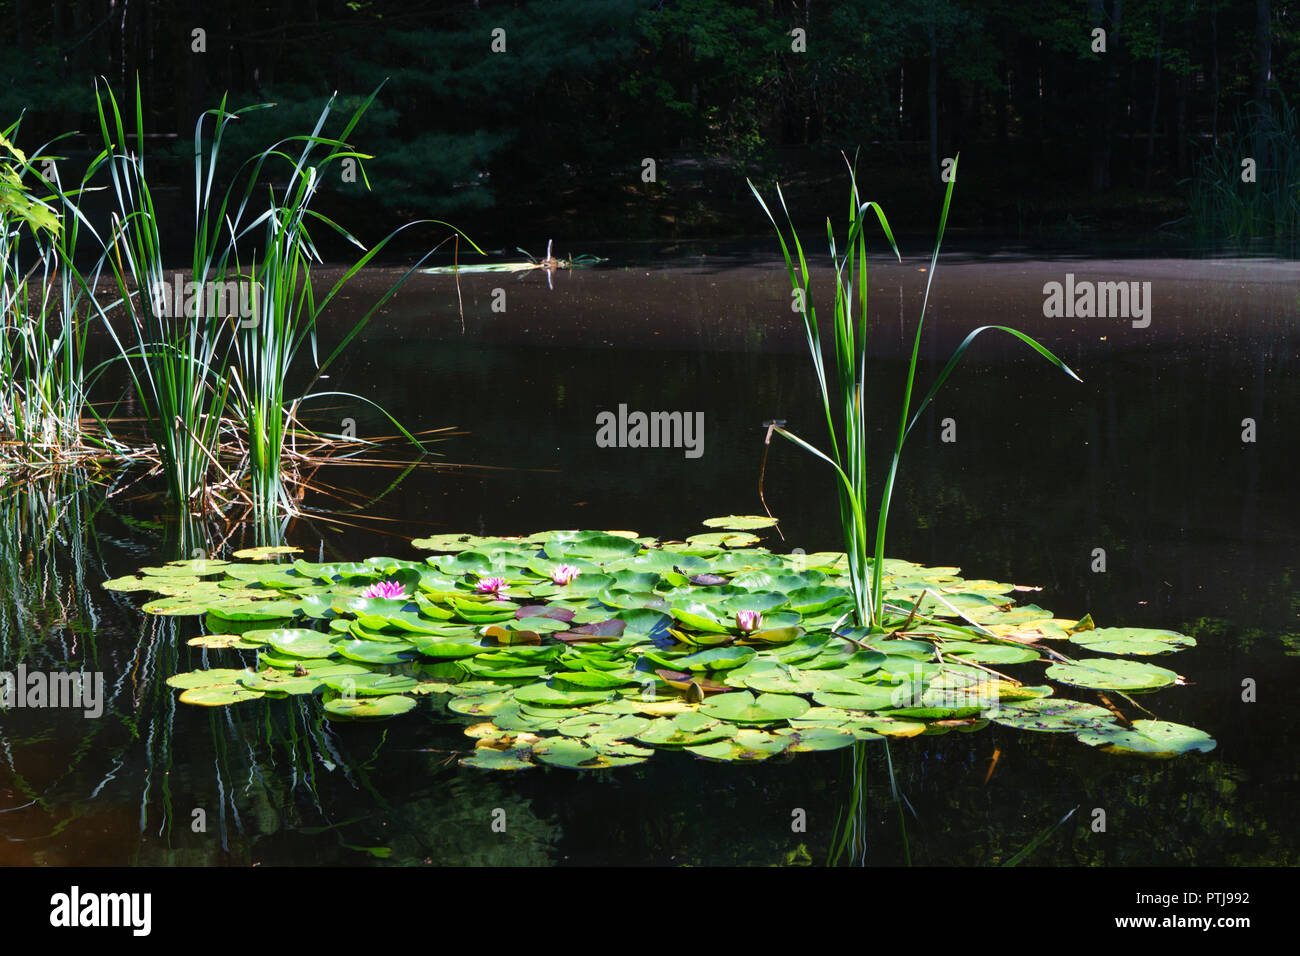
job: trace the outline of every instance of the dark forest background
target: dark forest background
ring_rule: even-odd
[[[331,92],[352,107],[385,83],[351,141],[374,158],[365,165],[370,185],[331,182],[332,202],[361,234],[379,235],[411,218],[448,218],[484,242],[509,246],[548,233],[589,241],[766,233],[744,178],[787,185],[797,209],[815,220],[841,206],[845,177],[840,151],[860,152],[859,175],[902,232],[933,233],[942,160],[961,151],[961,230],[991,237],[1150,236],[1187,218],[1193,177],[1231,173],[1246,149],[1233,125],[1261,110],[1282,116],[1300,85],[1300,0],[563,0],[456,2],[405,0],[180,0],[5,0],[0,122],[23,118],[18,144],[30,149],[69,129],[95,133],[93,78],[103,76],[120,95],[132,96],[139,77],[152,173],[182,222],[191,185],[194,119],[229,93],[229,106],[275,102],[237,123],[225,155],[244,157],[284,135],[308,132]],[[60,156],[90,156],[93,134],[59,142]],[[656,181],[642,181],[645,158],[656,160]],[[1096,27],[1105,30],[1106,53],[1093,52]],[[491,51],[496,29],[504,30],[505,53]]]

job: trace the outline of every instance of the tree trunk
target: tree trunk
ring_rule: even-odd
[[[1154,149],[1160,96],[1162,65],[1162,51],[1165,26],[1165,15],[1163,9],[1160,15],[1154,65],[1152,104],[1148,129],[1146,156],[1146,167],[1144,181],[1144,188],[1150,190],[1153,175]]]
[[[1219,62],[1217,47],[1217,7],[1212,4],[1210,8],[1211,25],[1212,83],[1213,92],[1211,118],[1212,144],[1218,146],[1217,125],[1220,97],[1220,85]]]
[[[1262,106],[1266,105],[1267,86],[1271,78],[1271,13],[1269,0],[1256,0],[1256,70],[1254,98]]]
[[[937,32],[935,23],[932,19],[928,27],[930,56],[929,61],[929,158],[931,171],[937,182],[940,178],[938,156],[938,63]]]

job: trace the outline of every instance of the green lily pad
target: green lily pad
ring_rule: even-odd
[[[694,653],[668,662],[674,669],[695,671],[722,670],[737,667],[754,656],[756,652],[753,648],[738,646],[712,648]]]
[[[421,683],[414,678],[406,675],[373,672],[361,675],[328,677],[323,679],[323,684],[343,696],[380,696],[415,692]]]
[[[710,518],[703,521],[703,525],[707,527],[734,530],[751,530],[775,526],[779,522],[775,518],[764,516],[745,516],[730,515],[721,517]]]
[[[189,639],[186,645],[210,649],[255,649],[261,646],[257,643],[249,642],[237,635],[219,634],[221,635],[206,635]]]
[[[568,707],[579,707],[611,700],[614,693],[604,691],[583,689],[565,690],[558,689],[544,682],[538,682],[518,688],[515,692],[516,699],[523,703],[541,706]]]
[[[386,718],[400,715],[412,710],[416,705],[416,699],[402,695],[388,695],[376,697],[360,697],[354,698],[338,697],[325,701],[323,709],[328,717],[335,719],[367,719]]]
[[[755,535],[742,531],[720,531],[722,532],[707,533],[692,535],[686,539],[689,544],[709,548],[721,547],[730,548],[745,548],[758,543],[760,539]]]
[[[222,685],[234,685],[240,676],[246,673],[246,669],[214,668],[173,675],[167,678],[165,682],[168,686],[179,689],[190,689]]]
[[[740,729],[733,737],[710,743],[689,746],[683,749],[699,757],[712,760],[730,762],[752,762],[766,759],[784,751],[791,742],[788,738],[779,737],[759,730],[749,729]]]
[[[987,712],[989,717],[998,724],[1019,729],[1044,732],[1072,732],[1113,723],[1115,718],[1108,709],[1097,705],[1057,698],[1039,698],[1000,706]]]
[[[1091,728],[1079,731],[1076,737],[1083,743],[1114,753],[1122,753],[1159,758],[1169,758],[1192,752],[1208,752],[1216,746],[1214,739],[1198,729],[1175,723],[1155,720],[1135,720],[1131,729],[1118,726]]]
[[[536,759],[549,765],[570,769],[602,769],[639,763],[645,760],[653,751],[628,745],[624,747],[611,746],[598,748],[585,741],[571,737],[557,736],[546,738],[533,746],[533,754]]]
[[[853,744],[857,739],[852,731],[846,729],[827,727],[792,727],[776,729],[773,734],[779,738],[784,738],[788,741],[785,749],[790,752],[807,752],[840,749]]]
[[[518,711],[519,703],[509,691],[486,694],[454,697],[446,703],[450,711],[466,716],[481,717],[494,717],[501,713]]]
[[[688,711],[669,718],[657,718],[650,721],[646,729],[635,735],[636,739],[659,748],[676,749],[717,741],[734,736],[738,729],[733,725],[693,711]]]
[[[459,765],[478,769],[504,771],[531,769],[537,766],[532,759],[532,747],[525,747],[500,750],[488,747],[474,749],[473,753],[459,760]]]
[[[961,641],[945,641],[942,647],[943,656],[979,663],[993,665],[1005,665],[1023,663],[1039,659],[1039,653],[1031,648],[988,643]]]
[[[317,631],[301,629],[274,629],[267,636],[266,643],[282,654],[304,658],[321,658],[328,657],[336,653],[336,647],[331,642],[331,636]]]
[[[766,693],[756,696],[748,691],[715,695],[699,705],[699,712],[707,716],[740,724],[764,724],[800,716],[810,708],[808,702],[795,695]]]
[[[580,531],[576,532],[556,532],[546,537],[543,548],[548,558],[557,561],[570,557],[600,561],[636,555],[643,547],[634,540],[597,531]]]
[[[202,706],[223,706],[263,697],[263,693],[235,684],[220,684],[189,688],[180,694],[178,700],[187,704]]]
[[[1196,644],[1195,639],[1172,631],[1142,628],[1097,628],[1072,634],[1069,638],[1070,642],[1094,652],[1121,655],[1154,655],[1174,652]]]
[[[1177,673],[1154,665],[1127,660],[1098,658],[1082,661],[1070,665],[1058,663],[1048,667],[1044,674],[1050,679],[1074,686],[1103,690],[1137,691],[1150,690],[1178,683],[1181,679]]]
[[[397,664],[410,660],[416,656],[416,649],[410,646],[363,640],[343,640],[334,642],[331,646],[342,656],[351,660],[377,664]]]
[[[617,739],[632,737],[638,737],[640,733],[650,727],[651,721],[647,718],[635,715],[614,715],[593,713],[583,716],[568,718],[561,722],[557,728],[560,734],[571,737],[587,737],[595,735]]]
[[[260,546],[242,549],[233,552],[232,557],[242,560],[264,561],[282,555],[301,553],[301,548],[289,546]]]
[[[440,637],[412,635],[409,642],[422,656],[440,660],[451,660],[474,657],[486,650],[477,634],[472,633],[451,637]]]

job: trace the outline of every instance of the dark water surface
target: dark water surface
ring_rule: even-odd
[[[1035,864],[1187,865],[1297,863],[1297,683],[1300,679],[1300,511],[1296,503],[1300,274],[1292,261],[998,256],[953,253],[939,265],[922,349],[924,385],[971,327],[1003,323],[1034,334],[1081,374],[1083,385],[1068,379],[1000,332],[982,336],[909,441],[890,525],[889,555],[1043,588],[1034,601],[1066,618],[1091,613],[1099,626],[1171,627],[1197,636],[1199,647],[1160,661],[1189,682],[1140,699],[1158,718],[1198,725],[1219,741],[1214,752],[1165,762],[1104,755],[1065,737],[1001,729],[894,741],[889,752],[909,808],[904,838],[892,800],[884,747],[869,749],[861,814],[868,864],[997,864],[1075,808],[1077,812],[1028,858]],[[8,494],[5,535],[44,590],[12,587],[2,624],[5,667],[68,667],[87,659],[105,672],[112,700],[102,720],[62,711],[14,710],[0,716],[0,864],[456,864],[633,863],[766,864],[827,858],[837,818],[850,808],[851,764],[846,751],[734,767],[661,752],[639,768],[583,774],[547,769],[502,775],[456,767],[467,738],[423,709],[377,726],[321,722],[312,701],[258,702],[211,710],[177,705],[164,677],[221,660],[184,644],[200,624],[141,618],[135,596],[108,594],[97,582],[174,556],[151,527],[159,508],[132,487],[105,501],[99,489],[64,495],[57,520],[30,495]],[[696,533],[711,515],[761,512],[756,486],[765,419],[778,418],[816,444],[825,426],[784,270],[771,260],[709,255],[657,264],[556,274],[462,276],[464,332],[451,277],[416,275],[335,367],[328,385],[379,401],[413,429],[455,425],[468,432],[436,446],[449,464],[409,472],[373,467],[325,468],[316,479],[379,499],[358,514],[307,515],[290,525],[287,540],[317,555],[418,557],[407,539],[444,530],[510,535],[554,528],[626,529],[667,539]],[[929,260],[872,264],[870,401],[877,403],[881,461],[893,426]],[[786,535],[773,549],[840,550],[831,471],[784,443],[771,452],[765,494]],[[1138,329],[1126,318],[1044,318],[1042,287],[1074,279],[1151,282],[1151,325]],[[597,448],[595,417],[618,408],[704,413],[704,450]],[[400,272],[374,270],[347,295],[321,340],[334,341]],[[335,397],[319,404],[322,424],[354,418],[360,435],[392,432],[373,408]],[[813,299],[829,316],[828,275],[815,274]],[[1093,549],[1105,549],[1107,571],[1092,572]],[[940,441],[941,422],[952,418],[957,441]],[[1255,681],[1258,702],[1242,702],[1244,680]],[[806,811],[807,832],[791,832],[796,809]],[[1244,418],[1254,419],[1257,441],[1242,442]],[[493,312],[494,289],[504,289],[505,312]]]

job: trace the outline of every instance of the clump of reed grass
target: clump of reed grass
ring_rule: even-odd
[[[1300,126],[1296,111],[1278,90],[1276,106],[1251,101],[1239,112],[1229,133],[1196,161],[1192,177],[1188,180],[1191,217],[1196,236],[1201,239],[1230,242],[1241,245],[1258,238],[1293,244],[1300,235]],[[1254,159],[1254,182],[1243,181],[1243,160]]]
[[[153,295],[167,283],[165,265],[171,258],[164,248],[143,155],[129,150],[122,111],[110,88],[96,89],[96,102],[104,149],[87,170],[87,180],[106,168],[116,205],[112,231],[103,245],[119,299],[100,311],[121,360],[126,362],[170,496],[194,514],[224,509],[240,498],[259,518],[296,513],[296,496],[286,489],[286,456],[301,458],[296,445],[327,453],[333,439],[303,429],[297,411],[303,401],[337,395],[375,405],[361,396],[340,392],[310,392],[290,398],[285,389],[303,346],[310,342],[316,381],[406,280],[438,247],[425,254],[361,318],[322,362],[317,359],[316,319],[352,277],[375,258],[402,229],[429,223],[457,230],[440,220],[421,220],[394,231],[369,249],[336,223],[310,208],[330,164],[350,159],[359,165],[367,158],[345,142],[378,93],[378,89],[355,110],[338,137],[323,133],[335,100],[330,98],[310,134],[286,137],[242,163],[223,191],[216,184],[222,139],[230,124],[249,111],[274,106],[263,103],[230,112],[225,103],[199,117],[194,134],[195,221],[186,300],[195,303],[191,315],[173,315],[166,296]],[[310,224],[324,224],[363,252],[325,296],[317,298],[310,267],[322,261],[310,233]],[[230,302],[233,288],[237,302],[252,302],[251,316],[211,305]],[[136,86],[134,139],[144,142],[140,91]],[[425,451],[419,440],[380,408],[406,438]],[[288,173],[280,184],[268,181],[284,164]]]
[[[82,419],[87,407],[88,374],[85,351],[91,294],[86,280],[74,263],[81,225],[77,218],[61,216],[61,206],[70,200],[58,180],[54,157],[43,155],[45,147],[30,159],[11,142],[20,124],[15,123],[0,135],[0,460],[25,466],[46,466],[98,453],[87,445]],[[47,179],[40,168],[52,169],[54,180]]]
[[[791,232],[794,255],[767,204],[751,181],[749,186],[775,229],[803,323],[812,364],[821,394],[829,440],[829,452],[824,452],[779,423],[769,423],[765,443],[776,433],[831,465],[836,474],[840,517],[858,626],[884,632],[883,567],[888,517],[904,442],[975,338],[985,331],[1000,330],[1013,336],[1078,381],[1078,376],[1056,356],[1029,335],[1007,326],[978,326],[965,337],[918,404],[913,399],[924,321],[950,207],[957,167],[955,162],[944,200],[898,417],[898,423],[878,505],[873,515],[868,483],[867,428],[871,413],[866,394],[868,307],[866,225],[874,216],[897,259],[902,260],[884,212],[876,202],[861,200],[852,165],[848,229],[843,256],[839,255],[834,229],[828,217],[827,234],[835,280],[832,327],[834,338],[833,364],[828,369],[811,292],[808,261],[778,185],[777,195]]]

